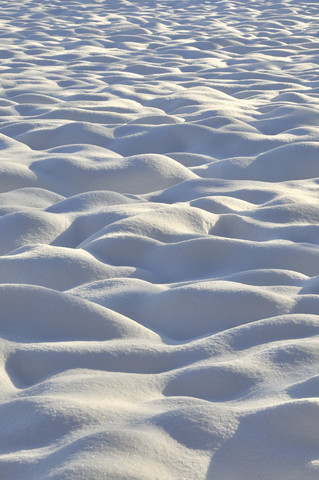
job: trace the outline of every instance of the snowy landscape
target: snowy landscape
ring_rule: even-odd
[[[1,357],[0,450],[0,480],[319,480],[319,2],[315,0],[2,0],[0,8],[0,325]]]

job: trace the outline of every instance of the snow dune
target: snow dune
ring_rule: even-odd
[[[319,254],[319,73],[319,7],[313,0],[189,1],[22,0],[1,2],[0,18],[0,341],[1,379],[0,478],[4,480],[64,479],[163,480],[317,480],[319,476]]]

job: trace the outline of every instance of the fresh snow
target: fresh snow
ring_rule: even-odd
[[[1,362],[0,443],[0,480],[319,480],[319,461],[319,3],[313,0],[19,0],[2,0],[0,14],[0,355]]]

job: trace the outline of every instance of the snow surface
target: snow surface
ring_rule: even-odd
[[[319,69],[319,3],[314,0],[134,0],[2,0],[0,14],[0,321],[1,394],[0,413],[0,479],[8,480],[319,480]]]

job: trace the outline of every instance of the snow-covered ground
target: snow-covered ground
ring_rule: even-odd
[[[159,0],[2,0],[0,8],[0,329],[1,340],[0,479],[8,480],[319,480],[319,53],[319,3],[315,0]]]

